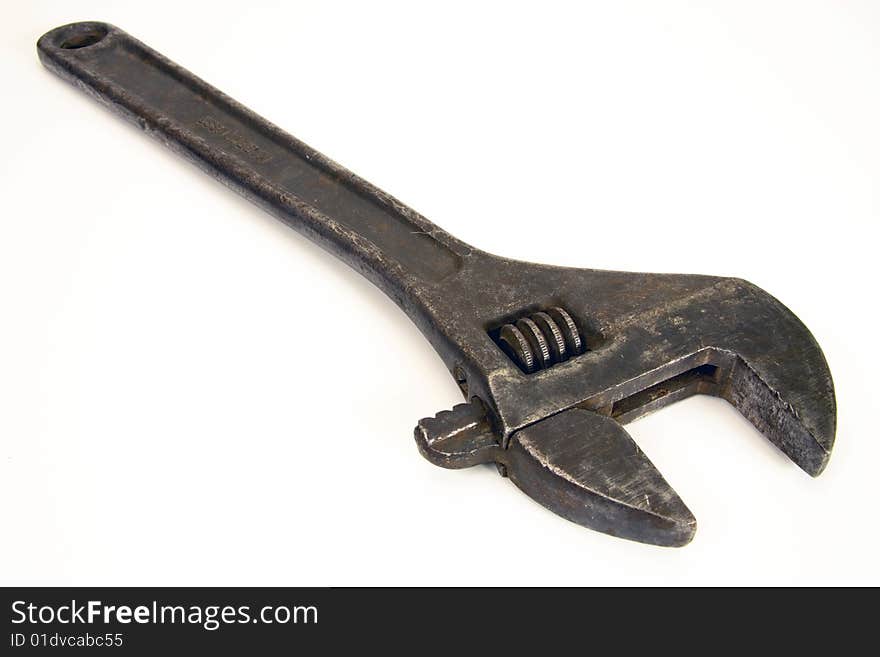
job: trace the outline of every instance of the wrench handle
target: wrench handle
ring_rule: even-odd
[[[86,22],[63,26],[46,33],[38,42],[38,53],[43,64],[226,184],[360,271],[398,302],[406,290],[438,284],[458,270],[470,248],[406,206],[251,111],[118,28],[105,23]]]

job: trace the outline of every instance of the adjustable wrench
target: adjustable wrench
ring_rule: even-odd
[[[625,431],[622,424],[697,392],[722,397],[735,406],[757,429],[807,473],[816,477],[827,464],[835,437],[836,407],[832,378],[818,344],[796,316],[772,296],[744,280],[706,276],[630,273],[558,267],[510,260],[481,251],[451,236],[406,206],[258,116],[118,28],[105,23],[87,22],[58,27],[38,39],[38,54],[44,65],[361,272],[396,302],[437,350],[463,392],[466,402],[419,422],[414,435],[422,455],[437,465],[454,469],[492,462],[523,491],[555,513],[585,526],[620,537],[666,546],[679,546],[691,541],[697,524],[690,511]]]

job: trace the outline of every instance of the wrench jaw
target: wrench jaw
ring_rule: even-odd
[[[696,520],[690,511],[624,429],[613,419],[582,409],[570,409],[515,433],[502,457],[508,476],[522,491],[553,512],[580,525],[618,537],[661,546],[676,547],[690,543],[696,530]]]
[[[827,466],[835,440],[836,424],[836,402],[833,381],[822,350],[806,326],[785,306],[765,291],[746,281],[732,279],[729,285],[738,292],[738,301],[734,303],[727,297],[719,301],[717,313],[737,329],[716,340],[717,353],[734,355],[728,377],[715,393],[734,405],[756,428],[802,469],[813,477],[818,476]]]
[[[691,541],[696,529],[696,519],[620,424],[611,418],[578,408],[559,413],[515,433],[506,450],[501,447],[500,438],[491,425],[482,403],[474,400],[420,421],[415,431],[416,442],[422,455],[437,466],[454,469],[495,462],[500,472],[533,499],[555,513],[577,524],[619,537],[662,546],[682,546]]]

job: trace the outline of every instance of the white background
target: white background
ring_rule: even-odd
[[[880,584],[878,560],[877,295],[880,143],[880,6],[877,2],[441,3],[431,10],[409,3],[237,2],[9,2],[3,6],[0,200],[0,583],[117,585],[572,584]],[[826,473],[813,481],[782,456],[724,401],[695,397],[627,427],[699,519],[697,537],[686,549],[665,549],[617,540],[563,521],[527,498],[488,467],[446,472],[421,459],[411,437],[415,421],[459,402],[459,391],[437,356],[398,308],[357,274],[43,70],[35,54],[36,38],[57,25],[86,18],[113,22],[474,245],[511,257],[571,266],[741,276],[770,291],[800,316],[823,347],[836,382],[839,406],[838,442]]]

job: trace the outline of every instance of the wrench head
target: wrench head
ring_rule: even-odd
[[[423,455],[441,466],[458,467],[491,460],[526,493],[561,516],[600,531],[658,545],[683,545],[693,537],[697,521],[623,428],[625,423],[693,394],[710,394],[727,400],[779,449],[811,476],[820,474],[828,462],[835,436],[836,408],[832,378],[818,343],[795,315],[772,296],[744,280],[703,276],[644,274],[550,267],[509,261],[489,256],[465,269],[457,282],[466,288],[473,277],[484,282],[477,292],[459,290],[457,307],[431,306],[440,312],[432,320],[446,338],[438,347],[472,404],[419,423],[415,435]],[[559,356],[565,344],[548,324],[548,315],[564,338],[567,330],[555,309],[561,309],[575,324],[584,348]]]

